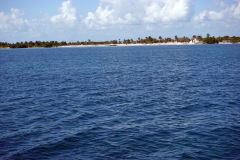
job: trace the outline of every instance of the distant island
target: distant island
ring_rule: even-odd
[[[78,42],[68,42],[64,41],[60,42],[56,41],[39,41],[31,42],[33,41],[25,42],[10,43],[4,42],[0,42],[0,48],[35,48],[42,47],[46,48],[55,47],[71,47],[92,46],[110,46],[141,45],[172,45],[193,44],[229,44],[240,43],[240,37],[233,36],[233,37],[226,36],[222,37],[211,37],[208,33],[205,38],[199,35],[200,36],[193,35],[191,39],[187,37],[179,37],[176,35],[173,40],[171,37],[166,38],[162,38],[160,35],[157,40],[157,38],[153,38],[150,36],[143,38],[139,38],[136,40],[131,39],[117,40],[105,41],[99,42],[95,42],[90,40],[82,42],[76,41]]]

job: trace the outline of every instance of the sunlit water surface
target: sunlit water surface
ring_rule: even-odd
[[[0,49],[0,159],[100,159],[222,159],[240,159],[240,45],[194,45],[192,46],[154,46],[132,47],[103,47],[36,49]]]

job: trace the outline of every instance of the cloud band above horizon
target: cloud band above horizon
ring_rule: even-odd
[[[216,0],[215,3],[217,10],[205,9],[198,13],[195,13],[195,1],[191,0],[141,0],[137,1],[133,0],[100,0],[98,6],[95,11],[88,12],[86,17],[81,16],[71,0],[63,1],[60,7],[58,7],[58,14],[51,16],[47,14],[42,15],[39,19],[26,19],[23,11],[16,8],[10,8],[10,15],[0,11],[0,33],[1,37],[0,41],[6,41],[13,38],[18,39],[22,37],[27,37],[26,39],[32,40],[37,39],[41,40],[45,38],[50,40],[51,36],[57,40],[65,38],[61,34],[67,33],[67,39],[78,39],[74,36],[78,35],[80,40],[87,37],[99,40],[105,40],[100,36],[105,35],[110,38],[122,38],[122,36],[137,36],[137,32],[141,36],[147,34],[153,34],[157,33],[172,36],[172,34],[190,34],[189,31],[193,34],[199,34],[206,33],[206,29],[220,35],[225,31],[226,34],[240,34],[238,27],[240,23],[240,1],[238,0],[232,5],[227,5],[222,1]],[[222,29],[213,30],[214,27],[221,27]],[[132,28],[135,28],[133,32],[131,32]],[[158,32],[156,28],[160,28]],[[194,29],[197,33],[193,33]],[[119,35],[116,34],[119,30]]]

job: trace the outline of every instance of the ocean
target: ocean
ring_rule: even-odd
[[[57,160],[62,159],[96,159],[100,160],[131,159],[228,159],[235,160],[240,159],[240,45],[183,45],[181,46],[94,47],[70,48],[2,49],[0,49],[0,159],[6,160],[49,159]]]

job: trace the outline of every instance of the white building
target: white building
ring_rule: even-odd
[[[200,41],[196,38],[192,39],[189,43],[190,44],[203,44],[203,41]]]

